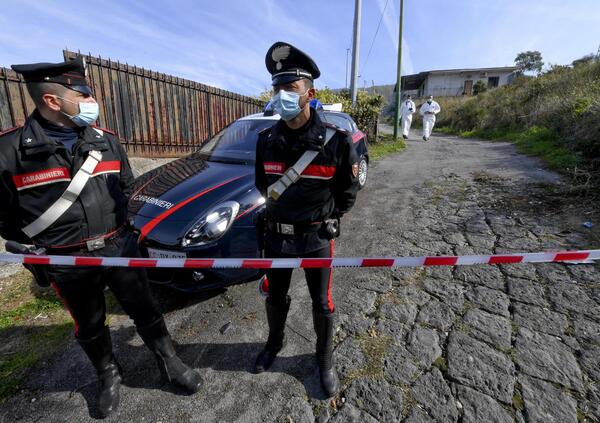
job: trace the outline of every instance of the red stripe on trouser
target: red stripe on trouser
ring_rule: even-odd
[[[335,309],[332,298],[331,293],[331,286],[333,269],[330,269],[329,274],[327,291],[328,301],[328,307],[330,312],[333,313]],[[334,240],[330,240],[330,257],[333,258],[334,256]]]
[[[60,290],[55,282],[51,282],[51,284],[55,291],[57,295],[61,300],[65,309],[68,311],[71,316],[74,323],[74,330],[75,336],[77,336],[79,331],[79,324],[72,312],[66,300],[61,294]]]

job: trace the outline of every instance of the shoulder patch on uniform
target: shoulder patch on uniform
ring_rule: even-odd
[[[0,136],[4,135],[17,130],[23,127],[21,126],[15,126],[17,127],[10,128],[3,131],[0,131]]]

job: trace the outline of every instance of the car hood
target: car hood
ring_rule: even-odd
[[[129,213],[135,217],[151,218],[159,223],[163,221],[173,221],[188,222],[195,221],[211,207],[223,201],[233,200],[254,187],[254,165],[224,163],[208,161],[197,156],[188,156],[165,165],[136,180],[136,186],[129,200]]]

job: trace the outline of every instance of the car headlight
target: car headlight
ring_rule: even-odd
[[[225,234],[233,222],[239,210],[240,204],[235,201],[226,201],[211,209],[199,220],[193,226],[184,236],[182,240],[182,247],[197,246],[206,244],[215,241]]]

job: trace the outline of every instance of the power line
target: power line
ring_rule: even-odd
[[[386,0],[386,2],[383,9],[374,35],[367,55],[362,69],[364,71],[374,44],[376,38],[386,10],[389,0]]]

